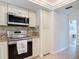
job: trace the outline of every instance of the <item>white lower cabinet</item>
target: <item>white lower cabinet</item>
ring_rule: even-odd
[[[8,49],[7,42],[0,42],[0,59],[8,59]]]
[[[33,38],[33,57],[35,57],[39,55],[39,38]]]

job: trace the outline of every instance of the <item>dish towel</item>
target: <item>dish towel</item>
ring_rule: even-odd
[[[20,40],[22,41],[17,41],[17,50],[18,54],[27,53],[27,40]]]

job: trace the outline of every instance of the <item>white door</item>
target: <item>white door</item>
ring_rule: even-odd
[[[77,36],[77,20],[75,19],[73,19],[69,21],[69,31],[70,37],[69,35],[70,39],[70,46],[76,46]]]

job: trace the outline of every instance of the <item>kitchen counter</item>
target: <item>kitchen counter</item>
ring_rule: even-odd
[[[10,41],[14,41],[25,40],[32,39],[32,37],[23,37],[21,38],[6,38]]]
[[[32,38],[39,38],[39,36],[32,36]]]

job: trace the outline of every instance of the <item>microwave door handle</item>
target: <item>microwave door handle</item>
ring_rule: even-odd
[[[27,18],[27,22],[29,25],[29,18]]]

